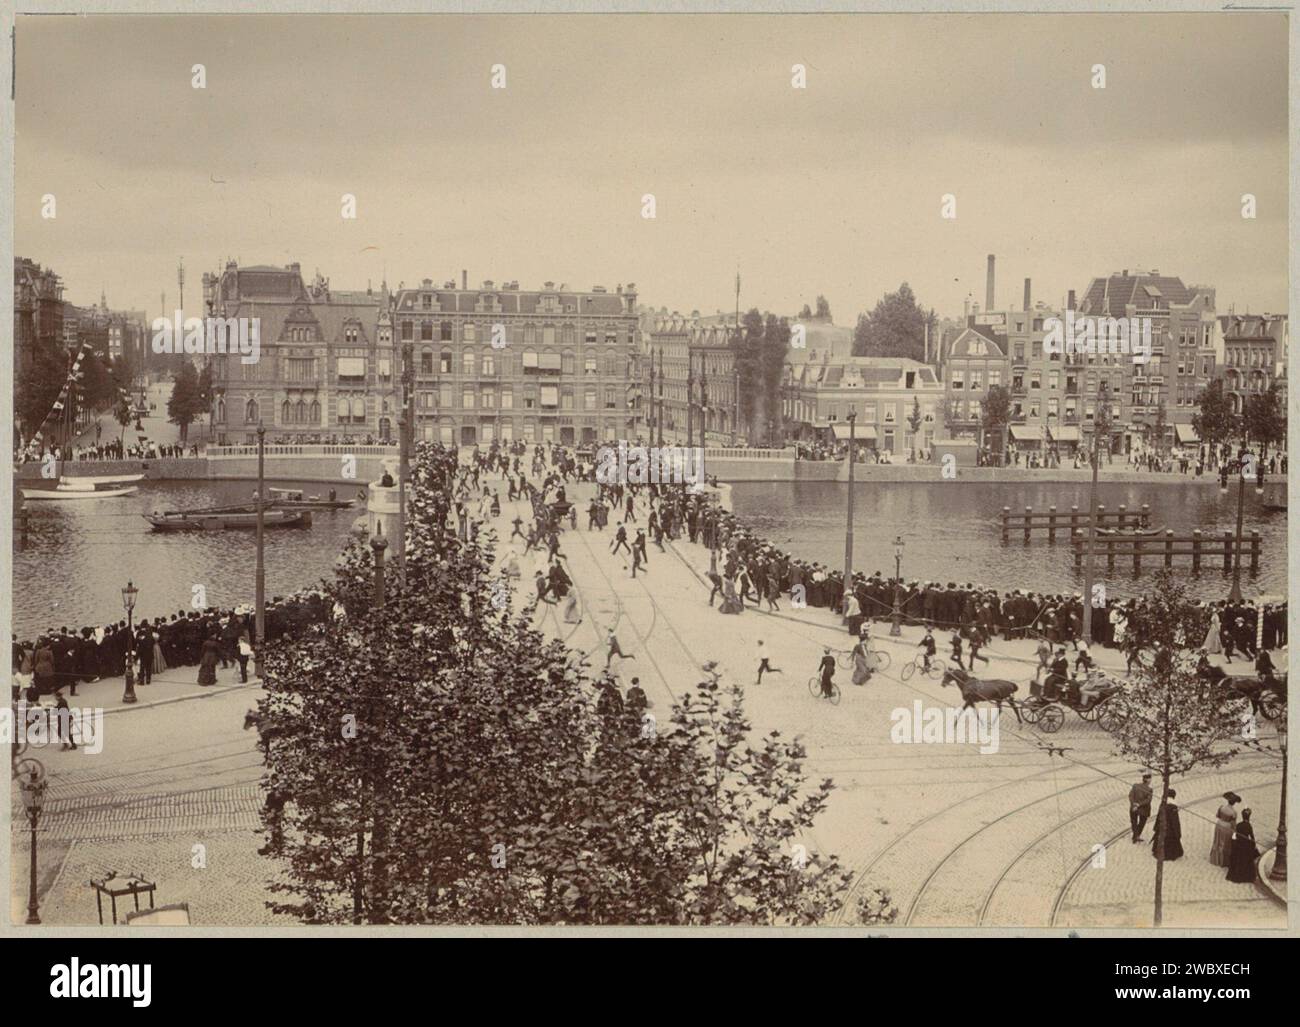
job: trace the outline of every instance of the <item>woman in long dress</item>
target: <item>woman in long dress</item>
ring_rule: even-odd
[[[168,669],[161,643],[161,632],[163,625],[162,618],[156,618],[154,625],[153,663],[152,675],[160,675]]]
[[[870,680],[872,669],[872,658],[867,648],[867,639],[860,638],[853,650],[853,668],[852,683],[859,686],[864,685]]]
[[[578,602],[577,591],[568,591],[563,608],[563,618],[566,624],[579,624],[582,620]]]
[[[202,645],[198,679],[198,685],[215,685],[217,681],[216,673],[217,665],[220,655],[220,648],[216,635],[211,635]]]
[[[1221,626],[1219,614],[1216,610],[1211,617],[1203,647],[1208,654],[1218,654],[1222,652],[1222,647],[1220,638],[1221,632]]]
[[[1161,823],[1163,819],[1163,857],[1166,862],[1179,859],[1185,854],[1181,842],[1181,826],[1178,808],[1171,800],[1176,796],[1176,791],[1170,788],[1166,801],[1157,817],[1157,822],[1152,841],[1152,852],[1158,859],[1157,845],[1161,838]]]
[[[1215,866],[1228,867],[1237,815],[1234,806],[1241,801],[1241,797],[1232,792],[1226,792],[1223,797],[1225,801],[1217,810],[1213,842],[1209,857],[1210,862]]]
[[[1236,883],[1252,883],[1256,876],[1256,863],[1258,855],[1251,819],[1251,811],[1248,807],[1242,811],[1241,821],[1236,827],[1232,842],[1231,851],[1226,880]]]

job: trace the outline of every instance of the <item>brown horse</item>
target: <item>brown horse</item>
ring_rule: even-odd
[[[944,687],[953,683],[960,689],[963,699],[963,709],[974,709],[978,702],[993,702],[1000,713],[1004,701],[1010,705],[1019,723],[1024,723],[1013,696],[1019,688],[1015,683],[1004,679],[978,679],[973,677],[964,669],[950,667],[945,670],[941,683]]]

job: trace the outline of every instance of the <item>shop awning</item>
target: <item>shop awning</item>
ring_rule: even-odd
[[[1198,443],[1201,441],[1199,436],[1195,431],[1192,425],[1188,424],[1175,424],[1175,428],[1177,439],[1180,443]]]
[[[862,441],[869,441],[876,440],[878,436],[875,428],[870,425],[857,425],[854,434],[855,440]],[[830,425],[834,436],[838,440],[848,440],[850,433],[850,424],[842,422],[835,422]]]
[[[1011,437],[1018,441],[1041,441],[1043,438],[1043,431],[1041,425],[1010,425],[1010,431]]]
[[[1074,442],[1078,442],[1080,438],[1080,432],[1078,426],[1068,425],[1062,425],[1052,430],[1052,436],[1057,441]]]

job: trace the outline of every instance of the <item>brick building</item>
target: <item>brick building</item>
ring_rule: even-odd
[[[459,289],[452,280],[439,287],[427,278],[419,288],[398,288],[391,318],[398,348],[410,343],[413,358],[415,437],[462,445],[518,440],[581,445],[635,436],[642,428],[639,328],[635,286],[620,286],[612,293],[600,285],[582,293],[548,281],[539,291],[521,290],[517,282],[484,282],[481,288],[469,289],[464,272]]]
[[[1234,412],[1240,413],[1247,398],[1267,391],[1275,381],[1285,390],[1285,368],[1289,330],[1287,316],[1270,314],[1242,315],[1228,314],[1218,319],[1222,337],[1221,363],[1218,369],[1226,393],[1231,397]],[[1282,403],[1285,410],[1285,392]]]

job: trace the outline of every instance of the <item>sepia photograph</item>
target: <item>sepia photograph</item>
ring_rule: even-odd
[[[1288,466],[1292,13],[1289,9],[1126,11],[472,11],[298,13],[266,2],[239,13],[91,10],[13,15],[12,345],[5,348],[13,458],[9,595],[9,912],[3,934],[344,933],[662,929],[812,936],[1287,936]],[[86,997],[95,968],[72,965],[49,986],[54,997]]]

